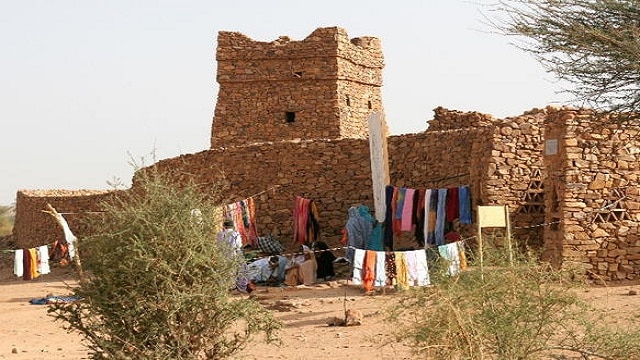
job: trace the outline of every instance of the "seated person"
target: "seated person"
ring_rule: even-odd
[[[273,255],[275,256],[266,257],[259,259],[248,265],[249,268],[250,280],[256,283],[265,283],[269,285],[276,285],[283,282],[285,279],[285,269],[289,262],[286,257],[279,255]]]
[[[336,257],[329,249],[328,245],[324,242],[318,241],[313,244],[313,248],[316,252],[315,253],[317,264],[317,278],[322,279],[326,281],[335,276],[335,272],[334,270],[333,263]]]
[[[296,255],[289,264],[289,265],[285,270],[285,285],[294,286],[303,284],[309,286],[314,284],[316,280],[317,270],[317,263],[313,252],[307,245],[301,245],[301,254]]]

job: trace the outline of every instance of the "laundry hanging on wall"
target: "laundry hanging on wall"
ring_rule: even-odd
[[[456,220],[461,224],[471,224],[471,193],[468,186],[451,187],[438,189],[414,189],[387,185],[385,191],[386,213],[383,239],[385,248],[393,250],[393,237],[403,232],[413,232],[418,243],[422,246],[436,246],[448,243],[447,234],[452,228],[452,224]]]
[[[320,230],[319,221],[318,223],[319,216],[316,204],[313,200],[307,199],[300,196],[296,196],[294,201],[293,218],[293,239],[294,243],[308,245],[318,240]]]
[[[225,218],[233,221],[234,227],[241,236],[243,245],[251,245],[255,247],[258,236],[255,211],[255,203],[253,197],[252,197],[229,204],[225,208]]]

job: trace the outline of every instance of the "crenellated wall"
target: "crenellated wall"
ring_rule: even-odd
[[[219,32],[216,60],[218,64],[217,80],[220,85],[211,135],[211,148],[239,145],[257,142],[304,139],[367,138],[367,117],[371,111],[379,111],[383,109],[381,96],[383,56],[379,40],[372,37],[349,38],[346,30],[336,27],[318,28],[302,41],[292,41],[289,37],[283,36],[272,42],[255,41],[240,33],[234,32]]]

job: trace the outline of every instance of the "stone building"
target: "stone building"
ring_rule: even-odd
[[[337,245],[351,205],[365,204],[373,210],[373,202],[367,118],[372,111],[384,111],[381,96],[383,57],[380,42],[372,37],[349,38],[345,30],[335,27],[318,29],[300,42],[283,37],[271,42],[258,42],[238,33],[220,32],[217,49],[219,93],[212,126],[210,149],[159,161],[153,166],[182,180],[211,185],[223,178],[229,183],[229,197],[238,200],[254,197],[259,234],[274,234],[287,245],[292,245],[293,202],[296,195],[315,200],[320,213],[321,238],[331,245]],[[587,130],[580,129],[580,140],[572,140],[579,127],[572,123],[575,119],[590,120],[594,114],[567,109],[534,109],[518,116],[501,119],[475,112],[463,112],[437,108],[424,132],[387,137],[391,185],[415,188],[440,188],[469,184],[474,205],[509,205],[515,238],[519,246],[543,251],[545,257],[559,266],[578,261],[588,271],[608,279],[634,278],[640,271],[635,244],[637,239],[632,185],[638,178],[636,147],[618,150],[628,129],[603,127],[601,138],[586,138]],[[50,203],[60,211],[78,214],[69,219],[70,227],[78,226],[81,214],[95,210],[98,198],[116,195],[102,192],[88,194],[54,191],[20,191],[17,198],[14,236],[21,247],[40,245],[63,235],[52,220],[38,210]],[[584,222],[604,206],[600,195],[626,210],[624,216],[601,214],[603,221]],[[551,156],[548,150],[554,145],[544,133],[553,135],[557,152]],[[465,235],[474,236],[473,226],[463,229]]]

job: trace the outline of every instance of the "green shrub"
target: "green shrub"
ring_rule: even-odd
[[[481,274],[477,265],[453,277],[443,275],[442,264],[435,264],[432,273],[433,287],[412,290],[391,313],[392,319],[401,325],[398,339],[411,342],[415,353],[430,359],[510,359],[575,358],[594,359],[640,359],[640,332],[609,328],[594,309],[581,301],[572,289],[574,284],[567,281],[572,277],[561,271],[554,270],[532,261],[519,261],[513,266],[495,266],[489,263]]]
[[[175,186],[163,177],[156,174],[136,178],[136,191],[129,190],[123,195],[103,205],[104,212],[98,221],[92,222],[91,228],[96,230],[95,235],[79,240],[79,248],[87,280],[81,282],[73,293],[82,300],[68,304],[58,304],[51,309],[56,318],[65,322],[67,328],[78,332],[84,337],[94,359],[223,359],[242,349],[254,335],[264,334],[267,342],[277,340],[277,331],[280,325],[266,309],[250,298],[233,298],[228,291],[233,288],[238,265],[227,249],[214,238],[221,222],[220,189],[204,195],[193,186]],[[193,215],[192,209],[199,209],[198,217]]]

